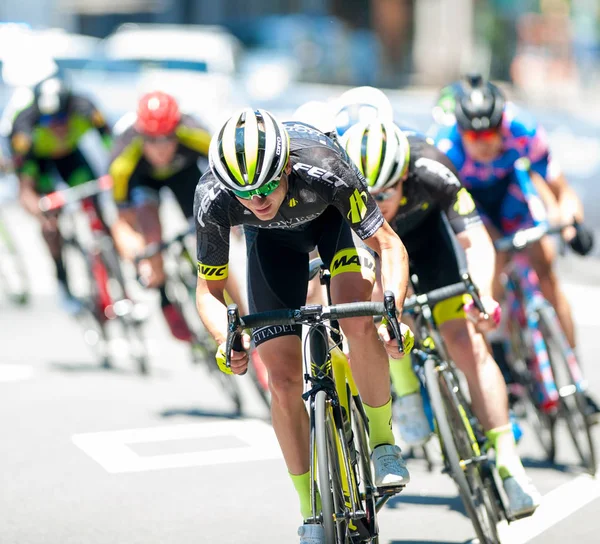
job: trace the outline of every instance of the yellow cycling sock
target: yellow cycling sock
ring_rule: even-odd
[[[512,429],[512,425],[510,424],[495,428],[486,432],[486,436],[495,450],[496,458],[496,464],[499,475],[503,480],[511,476],[523,476],[525,471],[517,451]]]
[[[369,443],[371,450],[380,445],[395,445],[395,439],[392,430],[392,403],[390,398],[387,403],[382,406],[376,407],[371,407],[364,403],[364,407],[369,423]]]
[[[297,475],[289,474],[291,479],[299,497],[301,514],[304,520],[308,519],[312,517],[310,482],[310,471],[303,474]],[[321,508],[321,503],[320,496],[317,489],[317,515]]]
[[[412,368],[411,355],[406,355],[400,359],[389,359],[390,373],[392,383],[395,391],[398,397],[402,397],[420,391],[420,383]]]

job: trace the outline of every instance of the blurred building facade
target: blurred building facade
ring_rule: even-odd
[[[249,48],[267,49],[293,57],[302,68],[302,78],[313,80],[352,84],[371,84],[394,86],[409,84],[442,84],[466,71],[478,70],[493,78],[511,80],[524,89],[545,89],[544,81],[551,81],[563,89],[573,85],[593,86],[598,82],[600,70],[600,0],[1,0],[0,5],[0,21],[23,21],[35,26],[60,26],[69,30],[103,38],[123,23],[219,24],[228,28]]]

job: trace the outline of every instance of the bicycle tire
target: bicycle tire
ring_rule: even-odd
[[[98,297],[92,267],[92,255],[83,248],[76,239],[63,239],[62,255],[67,274],[67,282],[70,292],[81,303],[82,311],[77,320],[85,331],[84,336],[87,343],[99,358],[102,367],[108,369],[113,367],[109,351],[107,333],[105,325],[106,321],[99,313],[97,306]],[[75,284],[75,278],[79,280],[83,279],[87,283],[82,287]]]
[[[560,415],[565,418],[568,430],[583,466],[593,477],[597,471],[597,458],[590,424],[587,417],[587,405],[584,392],[576,387],[576,381],[567,359],[567,353],[571,349],[559,324],[553,308],[543,305],[538,311],[540,329],[548,349],[548,356],[558,391],[570,390],[560,396]],[[568,384],[562,381],[567,378]]]
[[[378,544],[379,540],[379,530],[378,526],[376,496],[377,489],[374,483],[371,464],[370,453],[367,436],[365,416],[364,411],[356,402],[354,398],[349,394],[349,398],[351,403],[352,419],[355,446],[359,462],[358,465],[360,477],[359,480],[362,484],[364,497],[363,502],[365,507],[367,528],[372,537],[370,541],[373,544]]]
[[[457,444],[460,439],[455,434],[449,420],[448,411],[454,409],[451,398],[444,398],[443,390],[440,383],[440,374],[437,363],[433,358],[429,357],[424,364],[427,387],[436,423],[437,431],[445,462],[448,466],[451,475],[458,487],[459,493],[477,536],[481,544],[496,544],[500,543],[495,524],[497,520],[491,520],[487,529],[483,526],[480,517],[481,510],[475,502],[471,485],[467,477],[466,472],[471,469],[472,465],[468,465],[463,469],[464,462],[459,451],[461,444]],[[473,457],[475,453],[471,452],[469,456]],[[489,514],[486,506],[485,511]]]
[[[336,445],[337,435],[331,411],[328,407],[328,394],[324,391],[318,391],[315,397],[315,446],[317,453],[317,470],[322,509],[322,519],[325,532],[325,544],[348,544],[346,518],[342,515],[336,515],[345,512],[345,502],[341,479],[341,473]]]
[[[29,300],[29,286],[28,277],[25,265],[9,230],[4,223],[2,217],[0,217],[0,245],[7,251],[0,251],[0,284],[6,293],[7,298],[17,305],[25,305]],[[20,284],[16,286],[11,284],[15,279]],[[10,270],[9,274],[6,273],[6,269]]]
[[[511,349],[515,358],[521,361],[524,368],[520,370],[511,368],[516,378],[516,382],[524,388],[524,393],[518,396],[525,413],[525,419],[535,434],[536,438],[545,454],[548,462],[554,463],[556,456],[556,440],[555,425],[556,419],[555,415],[544,410],[539,404],[539,388],[530,370],[531,362],[531,356],[526,346],[534,342],[527,342],[524,335],[529,328],[516,326],[511,332]],[[518,318],[514,317],[514,324],[519,322]]]
[[[118,316],[118,319],[129,344],[131,356],[135,362],[139,375],[149,375],[148,351],[143,330],[143,323],[137,320],[132,319],[130,315]],[[99,244],[100,256],[108,273],[108,278],[116,281],[120,291],[118,294],[120,299],[128,299],[124,276],[121,267],[121,263],[112,239],[110,236],[106,235]]]

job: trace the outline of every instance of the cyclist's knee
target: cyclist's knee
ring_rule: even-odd
[[[464,319],[458,319],[445,323],[440,327],[448,350],[452,358],[463,372],[465,368],[473,368],[484,363],[486,361],[488,353],[486,344],[482,335],[477,333]]]
[[[373,333],[375,329],[372,318],[366,317],[356,317],[354,318],[340,320],[340,325],[350,344],[352,344],[354,339],[360,340],[365,338],[369,333]]]
[[[270,389],[275,401],[281,406],[294,403],[301,396],[303,389],[303,381],[301,367],[301,347],[298,337],[290,335],[281,337],[259,344],[258,351],[260,356],[268,371]]]

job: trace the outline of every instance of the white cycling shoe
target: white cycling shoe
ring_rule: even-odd
[[[401,451],[399,447],[394,445],[383,445],[375,447],[371,455],[374,469],[374,477],[376,487],[391,487],[407,485],[410,481],[410,475],[405,462],[401,455]]]
[[[429,421],[424,411],[423,400],[420,393],[414,393],[397,398],[396,403],[395,417],[397,422],[399,432],[402,439],[407,445],[412,447],[421,446],[431,437],[432,433]]]
[[[300,537],[300,544],[325,544],[325,534],[323,526],[319,524],[305,524],[300,526],[298,530],[298,534]]]
[[[503,486],[509,501],[509,513],[516,518],[524,517],[532,514],[541,503],[541,495],[530,480],[526,476],[518,477],[511,476],[503,480]]]

